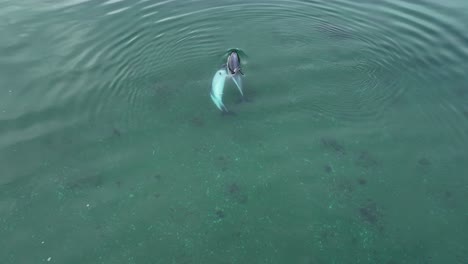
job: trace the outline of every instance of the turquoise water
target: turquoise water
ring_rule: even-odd
[[[301,264],[334,263],[468,263],[468,32],[468,2],[459,0],[380,1],[243,1],[69,0],[25,1],[0,0],[0,263],[132,263],[297,263]],[[222,116],[209,97],[211,78],[222,63],[225,50],[236,47],[249,55],[243,59],[244,89],[251,102],[237,104],[240,95],[231,81],[227,83],[223,102],[238,115]]]

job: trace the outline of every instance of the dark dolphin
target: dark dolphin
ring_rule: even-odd
[[[245,53],[242,50],[234,48],[233,49],[229,49],[226,53],[227,56],[225,65],[224,63],[222,67],[225,67],[228,75],[227,77],[233,80],[242,96],[242,101],[250,101],[244,96],[243,89],[242,78],[240,77],[244,76],[244,74],[241,67],[241,59],[240,55],[247,57]]]
[[[234,75],[238,73],[244,75],[241,68],[241,62],[240,57],[237,52],[238,51],[232,51],[228,56],[226,65],[228,70],[231,75]]]

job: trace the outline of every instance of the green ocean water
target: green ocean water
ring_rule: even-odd
[[[394,264],[468,263],[468,1],[334,0],[211,1],[93,0],[0,1],[0,264],[56,263],[202,264],[287,263],[309,264],[328,263],[371,263]],[[223,117],[209,97],[212,76],[220,67],[224,53],[231,48],[240,48],[248,55],[242,58],[244,92],[252,101],[238,104],[239,94],[233,82],[227,80],[223,101],[236,115]]]

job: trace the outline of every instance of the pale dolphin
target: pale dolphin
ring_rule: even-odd
[[[219,109],[224,113],[228,113],[229,111],[225,106],[223,103],[222,99],[224,87],[225,85],[225,81],[228,75],[227,74],[226,70],[223,68],[217,71],[213,77],[212,82],[211,93],[210,91],[211,98],[214,103],[217,107]]]

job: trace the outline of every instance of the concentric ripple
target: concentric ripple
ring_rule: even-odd
[[[391,263],[390,254],[408,257],[402,264],[430,260],[421,256],[429,252],[434,263],[466,262],[466,237],[456,227],[467,223],[463,199],[466,194],[466,151],[468,144],[468,2],[460,0],[236,0],[1,0],[0,5],[0,129],[0,211],[3,263],[266,263],[288,259],[292,263],[324,262],[308,256],[333,256],[336,245],[356,241],[357,262]],[[244,49],[245,92],[252,103],[234,104],[239,95],[233,83],[228,81],[222,100],[239,115],[221,118],[209,95],[212,76],[221,65],[224,53],[231,48]],[[369,198],[376,208],[385,209],[378,221],[358,222],[363,214],[355,202]],[[427,231],[432,222],[436,231],[455,243],[455,254],[442,255],[442,242],[432,243]],[[405,201],[412,201],[402,211],[415,208],[410,223],[395,222]],[[410,229],[415,232],[402,238],[391,231]],[[277,232],[292,221],[297,231]],[[346,248],[338,254],[345,260],[354,259]],[[437,186],[438,202],[430,196]],[[423,217],[432,218],[419,228]],[[233,243],[215,246],[230,239]],[[327,262],[344,263],[335,258]]]
[[[14,9],[5,9],[6,19],[23,31],[7,49],[19,54],[28,49],[29,43],[36,42],[46,59],[26,59],[40,64],[50,78],[43,78],[43,72],[31,75],[36,77],[18,86],[17,95],[31,92],[30,86],[37,82],[49,82],[48,91],[37,91],[48,99],[30,107],[31,112],[46,111],[50,102],[73,108],[85,119],[98,120],[107,113],[111,113],[126,126],[136,126],[155,116],[163,118],[168,111],[183,111],[183,105],[199,105],[202,112],[213,110],[206,95],[212,73],[222,63],[221,56],[226,49],[241,46],[249,55],[249,78],[263,79],[263,82],[255,82],[265,105],[270,111],[281,111],[285,94],[294,94],[296,108],[343,121],[375,120],[382,116],[388,108],[413,89],[423,89],[424,84],[455,79],[462,81],[466,80],[460,64],[468,59],[468,37],[465,29],[468,21],[458,21],[453,15],[453,8],[430,2],[386,1],[368,2],[342,0],[332,1],[198,1],[195,6],[189,1],[109,0],[105,1],[71,1],[55,5],[43,4],[25,21],[14,21]],[[9,59],[18,62],[18,68],[28,55],[24,55]],[[22,111],[16,111],[16,116],[21,116]],[[266,79],[257,76],[272,76]]]

